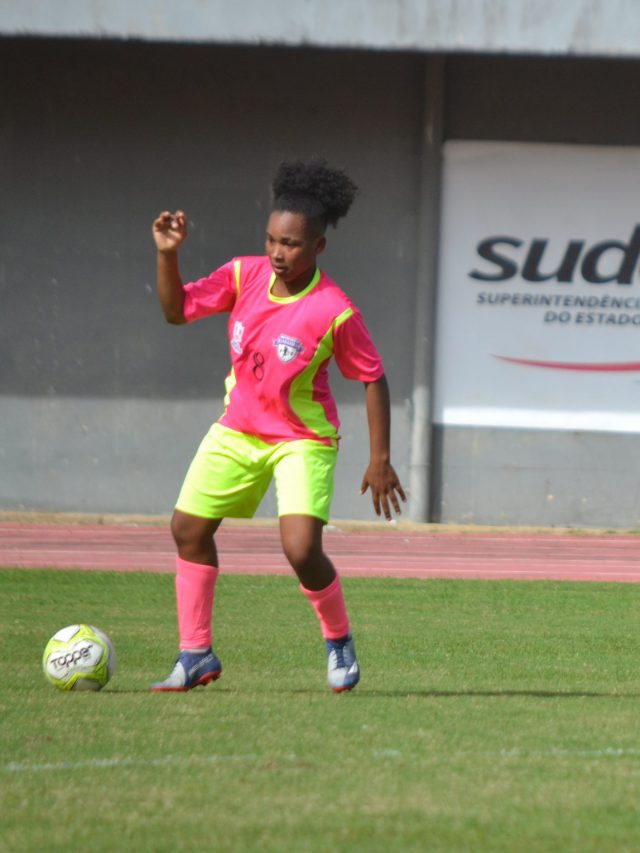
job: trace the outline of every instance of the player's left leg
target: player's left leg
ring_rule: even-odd
[[[324,525],[328,519],[333,490],[333,474],[336,458],[336,448],[312,441],[290,442],[278,452],[274,467],[277,492],[281,539],[284,553],[298,577],[302,591],[310,602],[318,618],[327,649],[329,686],[336,692],[352,689],[359,682],[360,674],[340,579],[332,563],[324,551],[322,539]]]
[[[328,661],[327,674],[329,685],[335,692],[350,690],[359,682],[360,675],[342,587],[340,579],[322,546],[322,533],[324,522],[318,518],[302,515],[282,515],[279,520],[283,551],[298,577],[301,590],[313,607],[319,622],[326,645]]]
[[[323,549],[322,536],[324,521],[316,517],[300,514],[288,514],[279,516],[280,535],[284,553],[303,587],[309,592],[320,592],[326,590],[337,578],[336,570]]]

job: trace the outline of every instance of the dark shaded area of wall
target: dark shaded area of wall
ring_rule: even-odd
[[[183,398],[220,395],[228,363],[225,319],[219,318],[178,329],[164,324],[154,293],[154,249],[150,234],[151,219],[162,209],[181,207],[188,212],[191,233],[181,257],[184,280],[200,277],[234,255],[261,253],[273,170],[282,159],[320,154],[352,173],[362,192],[351,213],[330,236],[322,266],[343,285],[363,312],[382,351],[395,399],[409,397],[416,256],[416,218],[423,61],[418,55],[377,54],[89,41],[0,39],[0,63],[5,81],[0,132],[0,179],[3,191],[0,218],[0,395]],[[338,398],[357,393],[339,382],[335,388]]]
[[[462,56],[449,59],[447,63],[445,106],[445,138],[584,144],[640,144],[640,125],[635,107],[640,97],[640,75],[638,62],[627,60],[531,57]]]

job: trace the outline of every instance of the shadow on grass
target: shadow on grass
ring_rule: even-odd
[[[409,697],[426,698],[461,698],[468,697],[505,698],[517,698],[522,697],[546,699],[599,698],[629,698],[636,699],[640,698],[640,693],[609,692],[601,691],[523,690],[411,690],[405,691],[400,689],[395,691],[385,690],[360,690],[353,694],[363,698],[374,698],[378,697],[393,698],[405,698]]]
[[[338,695],[358,699],[391,698],[395,699],[418,698],[430,699],[467,698],[495,698],[499,699],[518,698],[557,699],[640,699],[640,693],[636,692],[537,690],[480,690],[439,690],[435,689],[415,690],[378,690],[359,687],[351,691],[344,691]],[[147,688],[131,689],[122,689],[115,687],[102,691],[102,695],[138,695],[146,693],[153,695],[183,695],[187,692],[199,696],[221,694],[242,694],[256,692],[238,687],[224,687],[216,685],[213,689],[188,691],[152,691]],[[260,689],[260,693],[272,695],[281,695],[332,696],[331,691],[327,688],[306,688],[292,689],[284,687],[280,688]]]
[[[122,696],[148,694],[153,696],[162,695],[166,696],[175,695],[183,696],[187,693],[198,696],[209,694],[213,695],[218,693],[227,694],[241,693],[243,691],[233,688],[216,686],[208,690],[198,687],[188,691],[172,690],[174,691],[153,691],[147,686],[127,689],[124,688],[110,687],[99,692],[102,695],[115,695]],[[299,691],[302,692],[315,692],[313,691]]]

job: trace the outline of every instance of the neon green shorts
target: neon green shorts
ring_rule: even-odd
[[[214,423],[200,445],[187,473],[176,504],[177,510],[204,518],[252,518],[272,481],[275,477],[278,515],[299,514],[311,515],[328,522],[333,490],[333,476],[338,449],[312,440],[289,441],[272,444]]]

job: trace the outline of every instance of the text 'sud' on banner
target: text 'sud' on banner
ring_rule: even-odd
[[[640,148],[453,141],[445,144],[442,223],[439,270],[434,419],[442,424],[640,432]]]

